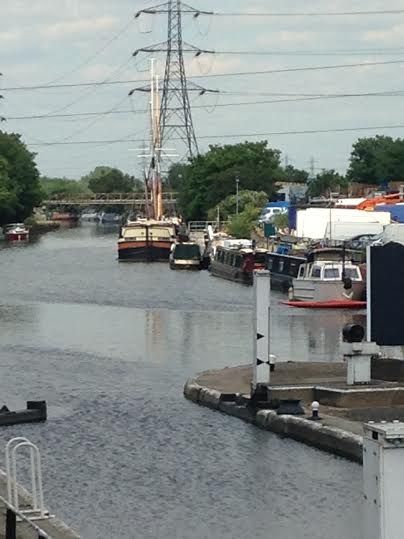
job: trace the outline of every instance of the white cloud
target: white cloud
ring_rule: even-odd
[[[401,46],[404,32],[404,23],[399,23],[387,28],[376,30],[371,30],[364,33],[362,37],[362,40],[369,43],[389,45]]]
[[[72,36],[98,32],[115,28],[117,20],[114,16],[103,16],[101,17],[79,19],[75,19],[61,22],[57,22],[53,24],[44,26],[40,32],[45,38],[52,39],[64,39]]]

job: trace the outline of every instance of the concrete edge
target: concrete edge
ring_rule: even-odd
[[[325,425],[321,422],[315,422],[299,416],[287,415],[278,415],[274,410],[260,410],[256,413],[251,412],[244,406],[240,406],[232,402],[227,402],[222,399],[222,394],[216,390],[201,386],[193,379],[189,379],[184,386],[184,396],[189,400],[198,404],[244,420],[254,424],[258,427],[295,440],[339,456],[362,463],[363,437],[338,428]]]
[[[53,517],[49,520],[36,520],[35,524],[42,528],[47,527],[48,523],[51,523],[52,527],[58,531],[66,533],[66,538],[73,539],[80,539],[80,535],[76,531],[71,528],[65,523],[55,516],[51,516]],[[19,498],[28,505],[32,505],[32,497],[28,490],[25,487],[18,483],[17,485],[18,493]],[[7,484],[7,475],[5,471],[0,468],[0,480]],[[45,501],[45,506],[48,511],[53,515],[46,503],[46,498]]]

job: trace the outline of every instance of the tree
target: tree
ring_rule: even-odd
[[[263,191],[258,192],[254,191],[243,190],[239,192],[239,202],[238,207],[240,214],[248,206],[252,206],[260,209],[265,205],[268,200],[267,194]],[[215,220],[219,212],[220,219],[223,221],[227,220],[229,216],[236,213],[237,203],[237,196],[233,194],[227,197],[213,208],[208,211],[208,220]]]
[[[78,181],[65,178],[52,178],[44,176],[40,178],[40,184],[45,196],[50,197],[65,195],[68,196],[74,196],[86,194],[90,191],[86,188],[84,184]]]
[[[253,230],[256,226],[260,210],[252,205],[248,205],[243,212],[239,213],[238,215],[232,216],[231,220],[228,226],[228,231],[233,237],[238,238],[245,238],[249,239]]]
[[[228,196],[236,193],[236,178],[239,178],[239,186],[241,190],[264,191],[269,198],[276,192],[276,181],[283,178],[283,172],[280,166],[280,151],[268,147],[268,142],[262,142],[246,142],[233,145],[217,146],[210,146],[208,152],[191,159],[189,163],[181,166],[176,165],[171,169],[169,176],[174,182],[175,188],[178,192],[179,203],[184,216],[189,219],[205,219],[209,209],[214,207]]]
[[[35,154],[29,152],[25,145],[18,134],[11,134],[0,131],[0,158],[1,162],[0,169],[0,225],[14,220],[21,221],[30,216],[34,208],[40,204],[42,197],[42,193],[39,182],[39,175],[35,161]]]
[[[307,183],[309,179],[309,174],[307,171],[293,167],[292,165],[288,165],[283,169],[284,171],[284,179],[286,182]]]
[[[134,190],[134,178],[124,173],[118,169],[109,167],[100,166],[95,168],[93,172],[85,176],[81,180],[84,184],[88,182],[88,188],[95,193],[128,193]]]
[[[13,189],[8,175],[8,165],[5,159],[0,157],[0,216],[2,224],[8,222],[14,218],[15,210],[18,202],[16,194]]]
[[[347,179],[332,169],[328,170],[324,168],[309,184],[307,192],[308,196],[312,197],[325,196],[329,197],[332,192],[340,192],[341,188],[347,187],[348,183]]]
[[[353,146],[350,159],[350,164],[347,173],[347,178],[352,181],[377,185],[383,183],[396,180],[397,181],[404,179],[404,139],[394,139],[388,136],[379,136],[359,139]]]

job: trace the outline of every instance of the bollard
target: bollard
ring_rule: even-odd
[[[6,516],[6,522],[5,539],[16,539],[16,514],[11,509],[7,509]]]
[[[319,417],[319,411],[320,405],[318,401],[313,401],[311,405],[311,408],[312,414],[310,418],[312,420],[318,420],[322,419]]]

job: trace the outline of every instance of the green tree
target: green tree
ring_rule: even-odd
[[[45,196],[50,197],[59,196],[61,195],[72,196],[88,194],[89,190],[84,184],[78,181],[65,178],[60,178],[40,177],[40,184]]]
[[[237,203],[237,196],[233,194],[227,197],[213,208],[208,211],[208,220],[215,220],[219,212],[220,220],[222,221],[227,220],[229,216],[236,213]],[[243,190],[239,192],[239,203],[238,207],[241,214],[247,206],[252,206],[260,209],[265,205],[268,200],[267,194],[263,191],[258,192],[254,191]]]
[[[0,157],[0,216],[1,224],[8,222],[14,218],[15,212],[18,202],[16,194],[12,188],[7,169],[8,169],[7,161],[3,158]]]
[[[238,214],[231,217],[231,220],[228,226],[228,230],[229,234],[236,238],[244,238],[249,239],[253,230],[256,226],[260,211],[260,209],[255,207],[252,205],[247,205],[244,211]]]
[[[307,192],[308,196],[312,197],[325,196],[329,197],[333,192],[340,192],[341,188],[347,187],[348,183],[347,179],[332,169],[328,170],[324,168],[321,173],[317,174],[315,178],[311,181],[310,181]]]
[[[292,165],[288,165],[283,169],[284,175],[284,181],[289,182],[303,183],[307,183],[309,179],[309,174],[307,171],[293,167]]]
[[[359,139],[353,146],[350,159],[350,164],[347,173],[347,178],[352,181],[377,185],[385,182],[394,181],[399,181],[404,179],[404,139],[394,139],[388,136],[379,136]]]
[[[128,193],[133,191],[135,186],[134,178],[115,168],[99,166],[95,168],[93,172],[82,178],[82,182],[84,183],[88,182],[88,188],[94,193]]]
[[[35,161],[35,155],[28,150],[18,134],[11,134],[0,131],[0,158],[2,162],[1,166],[0,179],[1,202],[0,205],[0,223],[3,224],[12,220],[22,221],[26,218],[31,215],[34,208],[39,205],[42,199],[42,192],[39,181],[39,175]]]
[[[179,193],[179,201],[181,210],[184,216],[189,219],[205,219],[209,209],[214,207],[228,196],[236,193],[236,178],[239,178],[239,190],[264,191],[269,198],[276,192],[275,182],[283,177],[283,172],[280,166],[280,151],[268,147],[268,142],[262,142],[247,142],[222,146],[210,146],[208,152],[194,158],[187,164],[171,170],[169,176],[174,182],[175,188]]]

